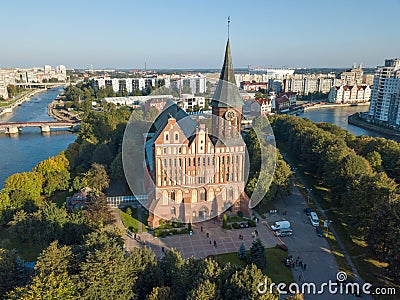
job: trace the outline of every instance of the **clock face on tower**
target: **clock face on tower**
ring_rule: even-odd
[[[229,121],[232,121],[236,116],[236,112],[234,110],[230,109],[227,111],[226,111],[225,115],[225,119]]]

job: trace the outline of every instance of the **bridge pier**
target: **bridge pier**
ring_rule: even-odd
[[[18,134],[19,132],[19,128],[16,126],[10,126],[9,128],[8,126],[6,133],[11,134]]]
[[[41,125],[41,132],[44,133],[50,132],[50,126],[48,125]]]

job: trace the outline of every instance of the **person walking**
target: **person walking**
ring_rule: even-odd
[[[307,264],[304,264],[303,267],[304,270],[306,270],[306,268]]]
[[[209,233],[207,231],[206,235],[208,239],[209,237]]]

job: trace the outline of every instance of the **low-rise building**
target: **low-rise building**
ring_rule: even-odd
[[[330,92],[328,96],[328,101],[331,103],[341,104],[354,103],[359,103],[366,102],[370,101],[371,97],[371,87],[368,85],[359,85],[351,86],[336,86],[332,87]]]
[[[268,116],[272,111],[272,99],[270,98],[254,98],[252,99],[248,99],[244,104],[243,109],[243,113],[245,117],[254,117],[262,115],[264,116]]]
[[[85,207],[88,195],[92,190],[88,187],[84,187],[79,191],[75,193],[70,197],[67,197],[66,200],[66,208],[70,210],[72,210]]]
[[[246,91],[253,91],[253,92],[257,91],[261,89],[267,89],[268,84],[266,83],[268,82],[258,82],[252,81],[254,82],[247,81],[243,81],[245,82],[241,82],[240,85],[241,88]]]
[[[183,110],[188,111],[194,111],[202,109],[204,109],[206,105],[206,102],[205,97],[199,96],[195,96],[192,94],[183,94],[178,98],[174,99],[176,103],[180,103],[181,107]]]
[[[292,106],[296,104],[297,96],[295,92],[284,92],[286,93],[281,93],[276,96],[279,98],[284,97],[288,99],[289,101],[289,105]]]

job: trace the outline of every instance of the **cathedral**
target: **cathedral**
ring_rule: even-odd
[[[226,211],[236,214],[240,211],[245,217],[251,214],[249,207],[249,199],[244,191],[246,180],[246,147],[241,135],[242,108],[243,104],[235,80],[230,49],[230,43],[228,38],[223,66],[221,71],[220,78],[211,102],[212,111],[211,124],[205,124],[194,120],[177,104],[171,101],[166,104],[163,110],[154,122],[150,133],[145,143],[146,168],[150,175],[153,187],[149,192],[149,213],[148,223],[151,228],[157,228],[160,224],[160,220],[174,220],[189,223],[199,222],[214,218],[218,218]]]

